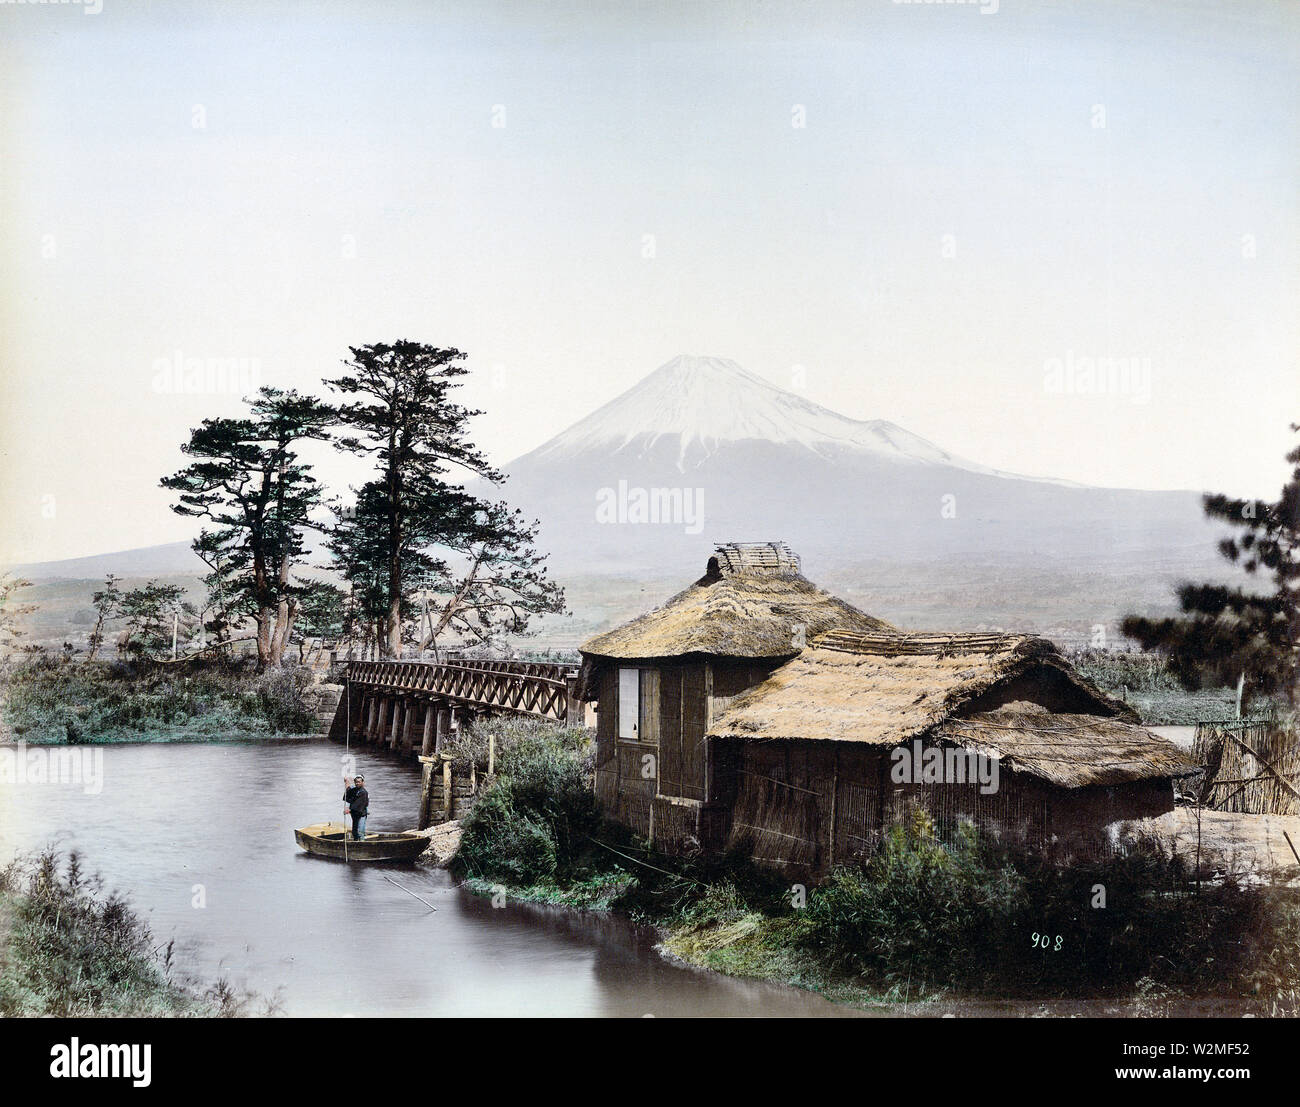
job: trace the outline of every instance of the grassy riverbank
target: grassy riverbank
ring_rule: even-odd
[[[599,817],[590,783],[590,750],[582,733],[538,729],[504,750],[497,782],[468,817],[453,869],[474,891],[587,910],[611,911],[658,929],[665,952],[695,966],[805,988],[862,1007],[951,1001],[1049,1003],[1062,998],[1137,1013],[1163,1013],[1209,1003],[1265,1015],[1300,1014],[1300,904],[1294,891],[1221,883],[1197,885],[1184,860],[1147,849],[1107,860],[1055,859],[1011,851],[971,834],[948,846],[937,842],[924,818],[898,830],[865,866],[840,869],[818,887],[805,887],[737,858],[666,858]]]
[[[244,1014],[252,997],[241,996],[222,981],[202,992],[175,981],[171,943],[157,948],[147,926],[118,895],[105,892],[99,879],[83,873],[76,853],[63,857],[48,851],[33,858],[14,861],[0,871],[0,1016],[216,1017]]]
[[[7,661],[0,669],[0,693],[4,727],[11,739],[43,744],[75,744],[91,742],[227,740],[309,732],[316,723],[303,698],[308,682],[307,670],[287,668],[256,675],[244,668],[194,663],[176,667],[115,661],[77,662],[46,655]]]

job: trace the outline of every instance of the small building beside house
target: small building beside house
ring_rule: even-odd
[[[981,830],[1038,844],[1098,841],[1111,822],[1159,814],[1173,808],[1173,780],[1195,770],[1175,746],[1142,728],[1128,706],[1103,695],[1042,638],[1022,634],[906,634],[815,587],[802,576],[797,556],[781,543],[720,545],[701,579],[662,607],[584,644],[581,694],[597,701],[596,795],[605,812],[668,851],[736,849],[764,863],[815,873],[871,854],[885,832],[919,806],[945,836],[967,821]]]

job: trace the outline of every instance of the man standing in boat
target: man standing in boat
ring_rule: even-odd
[[[359,775],[353,780],[349,781],[343,798],[346,805],[345,812],[351,815],[353,830],[353,838],[358,841],[365,838],[365,827],[369,800],[368,793],[364,785],[364,775]]]

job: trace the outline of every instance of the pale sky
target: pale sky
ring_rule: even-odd
[[[237,396],[160,391],[159,361],[246,358],[262,383],[316,391],[352,345],[406,338],[465,349],[475,372],[464,399],[486,410],[477,438],[498,464],[531,449],[679,353],[721,356],[855,418],[887,418],[958,454],[1001,469],[1104,485],[1277,495],[1297,404],[1300,4],[1278,2],[1062,3],[1002,0],[993,14],[961,4],[791,3],[154,3],[102,0],[102,10],[0,3],[0,466],[0,561],[44,561],[192,537],[195,525],[172,514],[157,480],[182,462],[177,448],[201,417],[241,411]],[[1149,370],[1146,388],[1109,393],[1048,386],[1051,368],[1121,357]],[[327,457],[322,475],[341,483],[346,470]]]

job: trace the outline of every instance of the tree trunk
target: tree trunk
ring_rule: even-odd
[[[400,658],[402,643],[402,632],[400,613],[400,594],[394,601],[387,615],[385,629],[385,656],[392,659]]]
[[[401,560],[396,544],[400,542],[400,531],[394,537],[395,547],[390,558],[389,573],[389,607],[386,617],[385,633],[386,645],[386,656],[395,659],[400,658],[402,642],[401,611],[402,587],[402,575]]]
[[[287,627],[289,616],[289,605],[287,599],[282,598],[277,605],[274,629],[270,638],[270,661],[272,665],[278,666],[282,663],[285,646],[287,639]]]
[[[289,643],[298,608],[296,600],[286,598],[281,600],[277,609],[275,627],[270,643],[270,663],[277,666],[281,665]]]
[[[104,619],[102,613],[98,618],[89,640],[90,646],[90,650],[87,659],[88,662],[94,660],[97,653],[102,642],[102,631]]]
[[[271,662],[271,640],[273,617],[273,609],[268,606],[260,607],[255,619],[257,628],[256,642],[258,659],[257,667],[259,672],[263,671]]]

